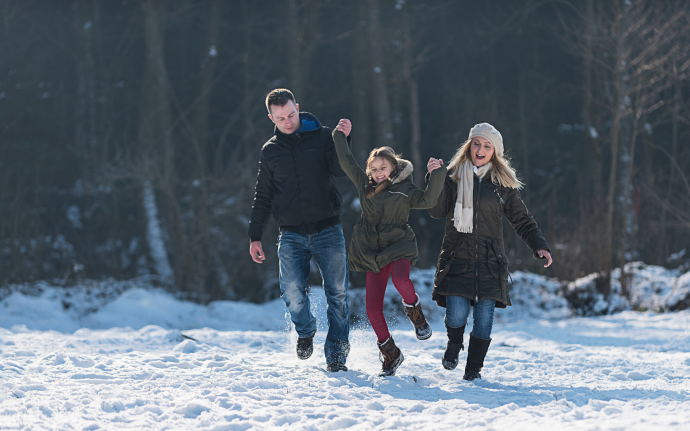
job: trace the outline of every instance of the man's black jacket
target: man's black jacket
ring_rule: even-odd
[[[271,213],[281,229],[287,229],[304,235],[316,233],[326,228],[340,223],[342,198],[333,181],[333,177],[342,177],[346,175],[340,167],[332,138],[332,129],[321,125],[318,119],[310,113],[300,112],[301,127],[299,131],[289,135],[284,134],[275,128],[275,135],[264,144],[261,151],[259,170],[249,228],[250,241],[260,241]]]

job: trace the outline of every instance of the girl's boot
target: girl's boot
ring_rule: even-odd
[[[465,328],[466,324],[459,327],[451,327],[446,324],[448,340],[446,350],[442,359],[442,363],[445,369],[452,370],[457,367],[459,360],[459,352],[464,349],[463,341]]]
[[[389,337],[384,343],[377,343],[380,350],[380,357],[382,364],[382,371],[379,375],[380,377],[393,376],[396,370],[404,360],[404,356],[400,350],[396,345],[392,337]]]
[[[414,326],[416,335],[419,340],[425,340],[431,337],[432,331],[424,316],[420,303],[419,296],[416,294],[417,299],[416,303],[412,305],[408,304],[403,301],[405,308],[405,312],[408,317]]]
[[[491,341],[491,339],[485,339],[474,336],[471,332],[470,336],[470,340],[468,349],[467,362],[463,379],[466,380],[471,381],[478,378],[481,379],[481,375],[480,372],[483,366],[483,363]]]

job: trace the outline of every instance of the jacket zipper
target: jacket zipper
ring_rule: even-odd
[[[498,189],[495,189],[494,191],[498,197],[502,205],[506,204],[505,203],[503,199],[502,198],[502,197],[498,191]]]
[[[293,150],[293,165],[295,170],[295,174],[297,178],[297,184],[299,192],[300,198],[300,205],[305,223],[308,224],[306,213],[304,207],[304,201],[301,187],[298,174],[298,169],[296,161],[296,156],[299,146],[301,139],[301,135],[297,131],[296,134],[298,140]]]
[[[478,268],[479,264],[478,251],[478,218],[480,197],[481,195],[482,179],[483,178],[479,177],[479,186],[477,192],[477,198],[475,202],[474,209],[474,223],[475,245],[475,300],[479,299],[478,298]]]

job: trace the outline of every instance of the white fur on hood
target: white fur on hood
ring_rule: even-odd
[[[394,184],[401,182],[407,178],[410,177],[413,172],[414,168],[412,163],[407,160],[403,159],[397,159],[399,167],[402,167],[402,170],[392,179],[391,183]]]

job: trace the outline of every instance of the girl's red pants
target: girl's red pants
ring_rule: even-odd
[[[369,320],[377,336],[379,342],[384,342],[389,338],[390,334],[383,313],[384,297],[389,277],[392,273],[392,280],[395,287],[398,291],[406,304],[412,305],[417,302],[417,298],[413,284],[409,278],[411,263],[405,259],[400,259],[389,264],[384,267],[377,273],[367,272],[366,283],[366,309]]]

